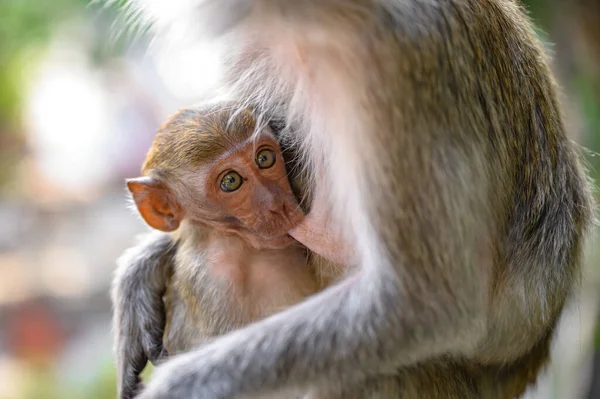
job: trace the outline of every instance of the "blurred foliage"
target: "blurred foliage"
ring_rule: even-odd
[[[552,6],[553,2],[548,0],[522,0],[528,10],[530,11],[530,16],[534,21],[538,27],[543,26],[547,27],[549,24],[553,14],[553,8]]]
[[[89,383],[82,386],[65,385],[58,383],[52,369],[38,369],[30,368],[23,382],[23,391],[20,396],[24,399],[114,399],[116,391],[116,376],[113,362],[108,362],[100,367],[99,371],[95,379]]]
[[[582,103],[582,110],[584,118],[590,132],[586,137],[586,143],[589,147],[588,158],[590,163],[593,168],[594,176],[596,182],[600,176],[600,154],[597,154],[600,150],[600,87],[598,87],[598,83],[584,76],[579,76],[574,83],[577,91],[581,97]]]
[[[29,0],[2,0],[0,4],[0,159],[0,186],[9,181],[24,145],[21,129],[20,115],[24,92],[23,87],[28,70],[35,64],[35,56],[31,56],[48,41],[56,23],[72,15],[86,6],[87,0],[57,0],[36,2]]]
[[[68,19],[74,17],[79,17],[85,14],[91,14],[92,9],[97,10],[102,7],[105,14],[101,14],[104,18],[88,17],[88,22],[106,26],[99,27],[103,36],[110,30],[110,26],[115,19],[116,10],[124,4],[126,0],[119,0],[112,3],[115,7],[107,7],[105,2],[85,0],[61,0],[43,1],[21,0],[2,0],[0,4],[0,123],[18,125],[19,111],[22,91],[19,85],[28,67],[35,66],[35,59],[30,59],[31,55],[48,43],[55,28]],[[122,51],[125,40],[120,40],[116,35],[108,42],[105,37],[96,39],[90,50],[90,57],[98,64]]]
[[[99,66],[105,61],[122,52],[128,37],[115,35],[106,41],[106,32],[111,31],[111,26],[116,17],[116,10],[123,5],[125,0],[114,1],[114,7],[107,7],[106,2],[83,0],[53,0],[49,1],[17,0],[0,0],[0,188],[10,181],[18,162],[25,150],[25,142],[22,134],[22,109],[27,79],[36,67],[57,28],[72,18],[83,18],[86,23],[91,25],[93,37],[88,49],[90,61]],[[102,8],[103,12],[92,14]]]
[[[9,124],[10,122],[15,123],[18,116],[21,103],[19,82],[21,82],[23,69],[25,62],[23,58],[33,47],[43,45],[50,37],[55,24],[79,11],[88,4],[88,0],[57,0],[49,1],[13,0],[5,0],[0,2],[0,123]]]
[[[115,367],[111,358],[98,367],[95,364],[90,366],[97,367],[98,371],[94,379],[84,384],[79,384],[59,383],[55,372],[52,368],[44,367],[31,367],[27,369],[27,374],[23,376],[22,387],[19,398],[27,399],[114,399],[116,395],[116,389],[117,383]],[[154,367],[149,363],[141,374],[143,380],[146,381],[150,378]],[[0,391],[0,399],[3,395]]]
[[[570,101],[579,101],[582,120],[586,130],[581,144],[586,147],[584,152],[587,156],[589,164],[592,168],[593,176],[597,181],[600,176],[600,125],[600,81],[598,77],[598,65],[592,63],[591,70],[589,63],[585,63],[589,55],[571,49],[578,47],[574,41],[582,39],[580,35],[573,31],[579,28],[582,10],[585,14],[585,7],[589,7],[589,3],[579,0],[524,0],[523,2],[529,11],[530,16],[535,24],[539,35],[545,43],[550,43],[549,51],[553,52],[558,51],[553,43],[561,41],[569,47],[569,52],[562,54],[555,60],[558,65],[563,65],[561,86],[570,88]],[[596,37],[591,45],[600,46],[600,37]],[[600,17],[595,14],[597,9],[589,9],[593,17]],[[565,56],[570,58],[565,60]]]

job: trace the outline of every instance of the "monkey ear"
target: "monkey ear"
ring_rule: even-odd
[[[179,226],[182,216],[182,211],[172,192],[165,184],[158,180],[150,177],[140,177],[133,179],[128,179],[126,182],[135,204],[142,217],[148,225],[155,229],[166,232],[170,232],[176,230]]]

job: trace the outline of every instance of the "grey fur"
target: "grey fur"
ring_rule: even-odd
[[[593,205],[586,175],[565,133],[553,81],[545,56],[526,17],[513,1],[505,0],[228,0],[222,9],[215,0],[171,1],[177,12],[158,19],[163,33],[174,25],[188,27],[192,39],[209,19],[227,28],[229,80],[242,100],[254,103],[269,116],[286,117],[297,129],[296,144],[311,165],[324,168],[341,224],[350,232],[361,255],[360,272],[291,309],[218,338],[199,349],[175,357],[160,366],[140,398],[187,398],[212,399],[259,395],[291,387],[305,387],[313,398],[331,397],[466,398],[498,398],[521,395],[547,362],[552,331],[579,276],[583,243],[591,225]],[[284,64],[294,57],[281,53],[296,43],[307,55],[296,65]],[[281,35],[265,34],[272,25],[282,29]],[[239,5],[247,19],[229,13]],[[142,7],[150,0],[136,0]],[[328,97],[332,87],[338,96]]]
[[[112,286],[113,320],[119,399],[129,399],[134,397],[141,387],[140,373],[149,361],[155,363],[167,355],[163,347],[163,332],[165,325],[165,312],[163,298],[173,269],[176,246],[169,233],[151,232],[143,237],[138,244],[125,252],[119,259]]]
[[[156,364],[167,356],[188,351],[208,341],[213,337],[224,334],[300,301],[316,291],[319,279],[330,280],[329,276],[322,274],[317,275],[316,268],[325,269],[325,261],[317,257],[308,258],[305,266],[313,277],[312,284],[303,285],[295,281],[280,282],[294,288],[270,308],[261,308],[246,298],[235,293],[229,281],[215,278],[211,273],[212,267],[206,253],[206,245],[209,241],[210,228],[184,221],[175,233],[153,232],[143,237],[139,244],[125,252],[119,260],[113,283],[112,297],[114,308],[115,349],[117,362],[118,390],[120,399],[133,398],[142,387],[140,374],[149,360]]]
[[[249,316],[233,303],[229,287],[212,280],[208,272],[202,249],[198,244],[202,239],[202,229],[192,228],[185,224],[178,233],[179,239],[174,238],[171,233],[152,232],[142,237],[137,245],[127,250],[117,261],[118,266],[113,282],[112,297],[114,312],[113,322],[118,381],[119,399],[132,399],[142,387],[140,374],[149,360],[155,364],[170,354],[180,353],[198,346],[212,336],[219,335],[246,324],[250,321]],[[183,297],[195,299],[192,304]]]

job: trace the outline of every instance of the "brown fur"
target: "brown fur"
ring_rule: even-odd
[[[314,297],[275,316],[236,331],[160,366],[142,399],[189,397],[220,399],[275,392],[286,387],[308,387],[313,397],[374,398],[507,398],[520,394],[534,381],[548,359],[552,333],[580,276],[584,241],[591,229],[594,206],[587,175],[566,133],[547,56],[523,10],[512,0],[175,0],[169,3],[176,11],[168,16],[152,13],[152,1],[138,0],[164,33],[187,27],[192,41],[206,26],[228,51],[223,63],[227,83],[241,101],[255,105],[268,116],[287,118],[289,137],[314,173],[322,170],[334,219],[358,253],[357,272]]]
[[[128,185],[140,214],[149,225],[170,235],[152,234],[122,258],[113,285],[119,389],[120,399],[130,399],[141,388],[139,374],[148,360],[155,362],[167,355],[184,352],[200,345],[207,340],[281,311],[315,293],[335,277],[331,263],[309,252],[285,233],[304,218],[287,179],[284,157],[270,133],[260,133],[251,143],[247,142],[257,125],[250,111],[233,114],[231,107],[214,105],[180,111],[162,126],[144,164],[143,171],[146,177],[128,180]],[[224,193],[218,189],[218,177],[234,170],[244,175],[243,192]],[[273,151],[275,163],[262,169],[258,167],[256,155],[266,147]]]
[[[142,173],[147,174],[151,171],[160,172],[166,170],[172,171],[184,166],[198,167],[209,160],[213,160],[218,156],[248,138],[253,133],[256,126],[256,122],[250,111],[242,111],[232,119],[232,105],[215,105],[180,110],[161,126],[142,167]]]

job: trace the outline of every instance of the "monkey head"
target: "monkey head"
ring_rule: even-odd
[[[163,231],[175,231],[184,219],[192,223],[204,224],[223,231],[239,235],[255,248],[282,248],[294,242],[287,232],[303,220],[304,216],[291,189],[279,143],[267,127],[254,134],[256,123],[250,111],[233,113],[226,109],[205,109],[181,110],[161,128],[143,166],[143,177],[128,180],[127,186],[142,217],[151,227]]]

